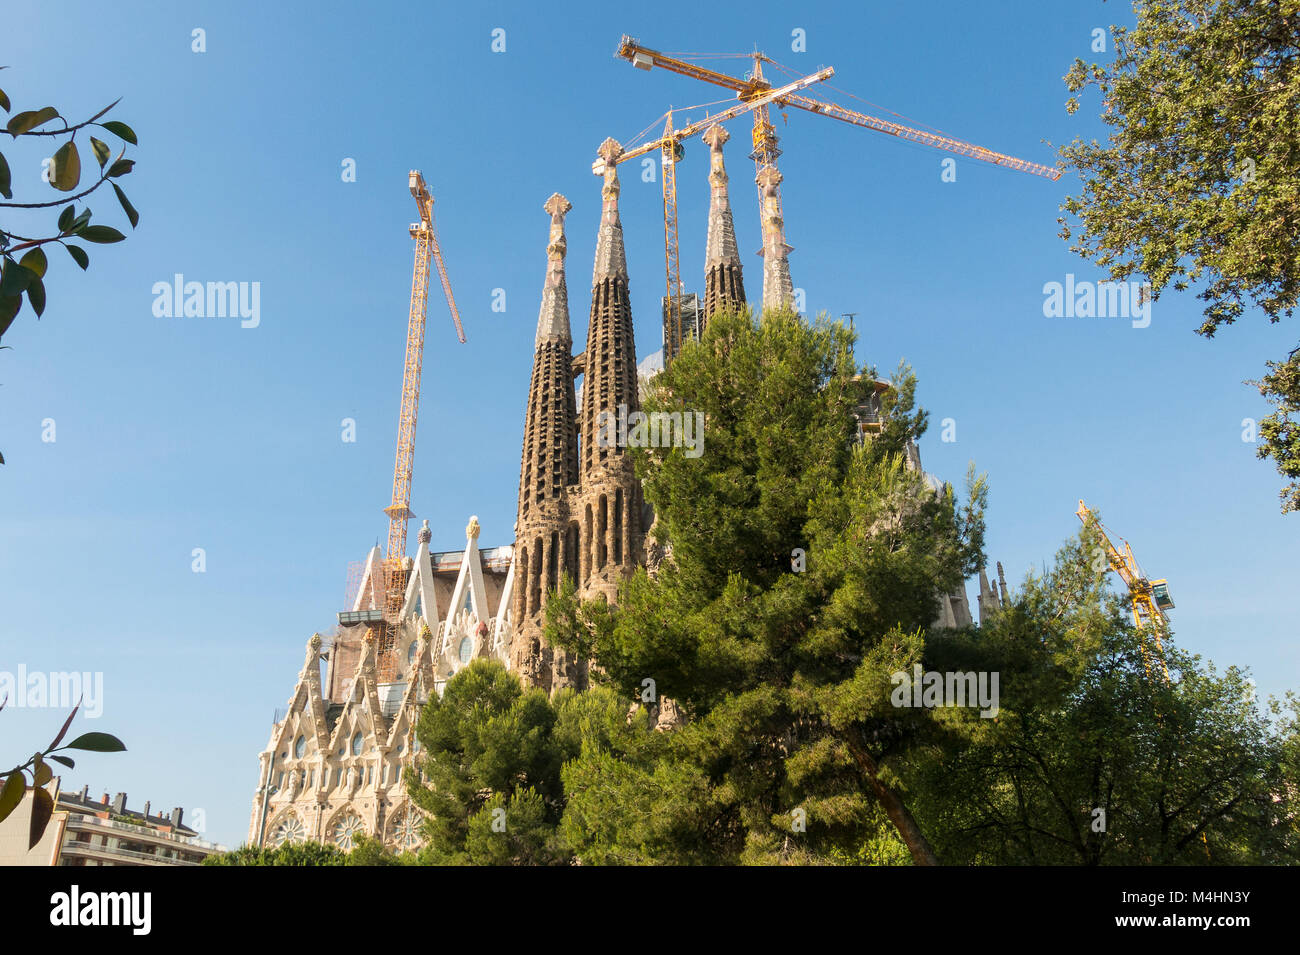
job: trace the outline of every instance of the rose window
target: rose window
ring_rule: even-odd
[[[333,827],[333,840],[339,847],[345,850],[350,850],[355,847],[358,838],[365,830],[362,820],[356,815],[351,813],[340,818]]]
[[[272,842],[277,847],[285,844],[303,842],[306,835],[302,821],[295,816],[290,816],[281,821],[272,832]]]
[[[393,829],[393,839],[396,845],[401,849],[409,850],[417,847],[421,841],[421,820],[414,812],[407,810],[395,823]]]

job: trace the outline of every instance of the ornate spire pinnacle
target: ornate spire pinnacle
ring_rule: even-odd
[[[735,308],[745,303],[742,271],[727,188],[728,179],[724,165],[722,147],[731,138],[722,124],[715,124],[706,131],[702,139],[710,148],[710,169],[709,178],[711,195],[706,248],[706,264],[705,291],[699,331],[702,335],[710,317],[717,312]]]
[[[719,123],[708,129],[701,139],[710,147],[710,165],[709,180],[711,193],[706,250],[706,271],[718,264],[733,264],[738,267],[740,263],[727,187],[728,179],[725,169],[722,148],[730,137],[726,129]]]
[[[617,174],[617,161],[623,150],[619,143],[608,137],[598,148],[598,155],[603,162],[601,172],[603,177],[602,190],[602,213],[593,272],[593,285],[608,275],[619,276],[626,282],[628,277],[623,236],[618,207],[620,185]]]
[[[762,225],[764,245],[761,253],[764,258],[763,305],[765,309],[789,306],[793,303],[793,289],[787,254],[793,249],[785,241],[779,186],[783,178],[775,167],[766,167],[755,177],[762,194]]]
[[[564,217],[573,206],[562,194],[553,193],[542,208],[552,217],[547,251],[548,262],[535,340],[535,345],[545,339],[556,339],[571,343],[564,263],[567,247],[564,229]]]

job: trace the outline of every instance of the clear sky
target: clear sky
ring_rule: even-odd
[[[204,811],[208,839],[242,843],[273,712],[291,693],[311,632],[328,630],[343,602],[347,568],[386,532],[412,260],[407,170],[420,167],[434,192],[439,233],[469,341],[459,345],[435,284],[430,300],[412,507],[433,529],[435,549],[459,549],[469,515],[480,518],[485,546],[511,542],[521,435],[549,224],[541,205],[554,190],[569,196],[569,289],[575,338],[582,348],[600,195],[589,165],[605,136],[627,141],[667,109],[723,100],[727,92],[661,71],[640,72],[612,55],[621,32],[667,52],[740,53],[757,47],[801,74],[831,64],[835,89],[810,92],[874,113],[842,90],[949,134],[1047,165],[1055,143],[1102,134],[1094,97],[1068,117],[1062,77],[1076,56],[1091,57],[1092,30],[1130,15],[1124,4],[1027,0],[994,4],[702,3],[609,4],[7,3],[0,82],[19,110],[51,104],[81,119],[122,95],[116,115],[138,131],[137,168],[122,183],[143,218],[124,244],[94,247],[88,274],[54,250],[44,319],[23,309],[0,355],[0,670],[103,672],[104,714],[80,725],[121,735],[130,752],[83,758],[64,785]],[[1178,642],[1220,663],[1248,665],[1265,693],[1300,686],[1293,591],[1300,517],[1278,514],[1278,475],[1242,438],[1242,421],[1269,410],[1247,380],[1295,344],[1295,328],[1250,315],[1209,342],[1195,336],[1200,304],[1189,294],[1166,294],[1143,329],[1124,319],[1043,317],[1044,283],[1100,278],[1057,237],[1058,206],[1078,182],[1047,180],[958,157],[956,182],[942,181],[944,153],[795,110],[779,127],[791,271],[810,312],[857,313],[860,358],[886,371],[904,357],[916,368],[934,425],[920,445],[926,469],[959,483],[970,460],[991,479],[988,550],[1016,583],[1076,531],[1080,497],[1131,543],[1147,572],[1170,580]],[[660,186],[626,165],[622,204],[639,356],[659,349],[663,266]],[[260,282],[260,320],[155,317],[153,284],[185,280]],[[689,290],[701,288],[708,192],[706,147],[692,142],[678,171],[683,272]],[[758,215],[744,119],[726,152],[750,299],[761,293]],[[2,715],[4,760],[20,761],[59,727],[60,711],[9,707]],[[44,195],[38,151],[4,146],[20,189]],[[127,228],[111,195],[94,195],[95,219]],[[343,418],[356,420],[356,442],[342,441]],[[192,52],[193,29],[205,30],[206,53]],[[206,572],[191,571],[195,547],[206,551]],[[953,419],[956,441],[941,441],[942,419]],[[745,60],[707,61],[737,75]],[[505,30],[505,53],[491,50],[495,28]],[[505,312],[492,311],[494,289],[505,289]],[[356,182],[342,181],[344,160],[355,160]]]

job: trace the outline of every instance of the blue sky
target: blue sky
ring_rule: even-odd
[[[811,92],[874,113],[843,90],[948,134],[1050,165],[1053,143],[1102,134],[1094,98],[1068,117],[1062,76],[1076,56],[1090,57],[1092,30],[1129,14],[1119,3],[882,4],[650,3],[616,14],[608,4],[298,4],[51,4],[8,3],[1,84],[19,109],[51,105],[83,119],[121,95],[115,115],[138,131],[137,170],[122,182],[143,219],[124,244],[94,248],[88,274],[54,251],[44,319],[21,313],[0,359],[0,669],[103,671],[104,715],[81,726],[118,733],[129,753],[85,757],[64,785],[205,810],[208,838],[242,843],[273,711],[291,692],[310,633],[329,629],[343,600],[347,567],[386,532],[412,255],[407,169],[421,168],[435,195],[438,229],[469,341],[459,345],[436,285],[430,303],[412,508],[433,527],[435,549],[459,548],[468,515],[478,514],[487,547],[511,540],[521,433],[549,221],[540,206],[554,190],[569,196],[569,283],[575,339],[583,340],[600,191],[589,164],[606,135],[626,141],[667,109],[723,99],[726,93],[665,72],[640,72],[611,54],[623,31],[660,50],[708,53],[762,50],[801,74],[832,64],[834,89]],[[1269,410],[1245,381],[1294,344],[1295,329],[1251,315],[1209,342],[1197,337],[1198,301],[1169,292],[1141,330],[1122,319],[1044,318],[1044,283],[1101,276],[1057,238],[1058,205],[1078,184],[1069,176],[1056,183],[958,157],[956,183],[940,179],[945,153],[793,110],[779,129],[791,270],[811,312],[857,312],[860,358],[888,371],[903,357],[916,368],[934,425],[920,446],[927,470],[958,482],[972,459],[991,481],[988,550],[1015,583],[1076,531],[1080,497],[1131,543],[1147,572],[1170,579],[1178,642],[1221,663],[1248,664],[1265,694],[1300,686],[1294,610],[1280,601],[1295,587],[1297,517],[1277,513],[1278,474],[1242,440],[1242,420]],[[639,356],[659,349],[663,259],[660,191],[628,164],[622,201]],[[260,325],[244,329],[236,319],[154,317],[152,286],[178,273],[190,280],[260,282]],[[694,142],[678,172],[684,280],[702,285],[708,152]],[[758,216],[743,119],[726,153],[750,299],[761,293]],[[6,709],[3,759],[18,761],[59,727],[58,711]],[[20,188],[41,195],[39,151],[5,148]],[[95,220],[126,227],[111,195],[94,195]],[[341,441],[343,418],[356,419],[356,443]],[[206,31],[206,53],[191,52],[193,29]],[[941,419],[955,421],[956,441],[940,441]],[[192,549],[202,547],[207,572],[191,572]],[[505,29],[506,52],[491,52],[493,29]],[[791,50],[793,30],[806,31],[807,52]],[[505,289],[506,311],[491,311],[496,288]],[[740,74],[743,60],[707,61]],[[350,157],[357,181],[341,181]],[[57,440],[41,441],[49,417]]]

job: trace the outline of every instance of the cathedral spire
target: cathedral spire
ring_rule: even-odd
[[[593,273],[593,286],[606,276],[619,276],[626,284],[628,277],[624,242],[618,203],[620,188],[617,172],[617,161],[622,152],[620,144],[612,138],[607,138],[598,149],[598,156],[603,160],[602,209]]]
[[[602,216],[598,234],[584,365],[583,398],[580,423],[581,495],[576,511],[581,523],[581,556],[577,578],[583,599],[602,594],[613,602],[620,582],[637,565],[643,544],[641,491],[632,463],[617,424],[639,411],[637,364],[623,237],[618,208],[619,185],[615,166],[622,151],[616,140],[608,139],[600,145],[602,184]]]
[[[741,263],[737,246],[727,184],[728,180],[724,164],[722,148],[730,137],[725,128],[719,123],[707,129],[702,139],[710,147],[710,204],[706,250],[706,263],[705,292],[699,334],[703,334],[707,321],[717,312],[742,306],[745,302]]]
[[[783,178],[775,166],[768,166],[756,176],[761,195],[761,210],[764,245],[761,253],[764,258],[763,294],[762,301],[764,309],[793,307],[793,289],[787,254],[793,249],[785,243],[784,226],[779,186]]]
[[[562,194],[554,193],[542,207],[551,217],[550,235],[547,250],[548,262],[535,341],[535,345],[546,339],[556,339],[571,343],[565,273],[565,260],[567,245],[564,229],[564,217],[572,208],[571,203]]]
[[[526,411],[517,514],[512,620],[516,629],[510,664],[530,686],[551,686],[551,650],[542,644],[542,611],[550,593],[560,586],[562,573],[576,577],[577,527],[570,520],[569,490],[578,482],[578,443],[572,348],[564,267],[566,244],[563,221],[572,204],[557,192],[542,206],[551,219],[547,252],[547,267],[534,346],[534,359]],[[472,523],[466,534],[477,537],[477,525]]]

